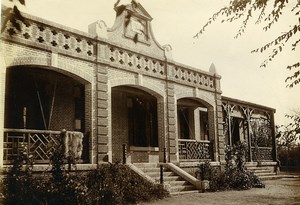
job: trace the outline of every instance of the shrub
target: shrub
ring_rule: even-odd
[[[8,173],[4,181],[4,191],[3,195],[6,196],[4,200],[5,204],[23,205],[32,204],[62,205],[91,204],[99,205],[114,204],[128,204],[137,203],[141,201],[148,201],[156,199],[160,199],[168,195],[168,194],[161,185],[154,185],[138,175],[125,165],[119,164],[104,164],[99,166],[96,170],[85,172],[71,171],[71,167],[74,166],[74,160],[70,159],[65,159],[62,152],[58,151],[53,153],[50,160],[52,167],[50,173],[45,172],[43,178],[34,176],[32,172],[32,159],[28,158],[25,152],[21,154],[14,160],[14,164],[12,168]],[[66,170],[66,162],[68,165]],[[25,170],[23,169],[25,165]]]
[[[137,203],[143,201],[150,201],[156,199],[161,199],[168,195],[167,191],[165,191],[162,185],[154,185],[147,181],[137,174],[133,172],[130,168],[124,165],[116,163],[117,164],[106,164],[99,166],[97,170],[90,172],[88,176],[88,186],[90,191],[87,196],[88,199],[87,204],[130,204]]]
[[[226,161],[225,170],[223,171],[218,167],[212,167],[208,161],[200,165],[198,173],[199,171],[200,180],[207,179],[210,181],[210,190],[213,191],[223,190],[230,189],[242,190],[249,189],[253,187],[258,187],[262,188],[264,185],[260,178],[245,169],[245,162],[246,148],[245,144],[239,144],[232,147],[228,146],[225,151],[226,151],[225,159]]]

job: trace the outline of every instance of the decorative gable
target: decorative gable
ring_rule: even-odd
[[[149,22],[153,19],[143,7],[141,4],[133,0],[130,4],[126,5],[122,5],[115,8],[117,15],[117,17],[123,15],[124,35],[125,37],[130,39],[134,41],[135,43],[139,42],[141,43],[150,44],[149,38]]]
[[[142,5],[134,0],[132,0],[130,4],[122,4],[118,5],[119,1],[115,5],[114,9],[116,12],[116,18],[114,24],[111,28],[107,28],[106,24],[102,21],[98,21],[93,23],[89,25],[89,33],[96,35],[98,38],[105,39],[117,45],[122,45],[122,46],[137,52],[137,53],[154,56],[159,59],[163,59],[166,58],[171,59],[170,55],[171,49],[165,50],[165,48],[158,43],[155,38],[152,31],[151,24],[152,18]],[[168,52],[168,54],[165,53]]]

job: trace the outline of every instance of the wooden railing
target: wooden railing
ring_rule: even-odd
[[[25,152],[33,157],[35,163],[39,164],[44,163],[49,163],[49,159],[52,152],[62,146],[61,131],[30,130],[24,129],[4,129],[4,144],[3,148],[4,156],[4,164],[11,164],[15,157],[22,153],[20,152]]]
[[[188,160],[212,160],[212,145],[210,141],[206,141],[202,140],[200,141],[185,139],[180,139],[178,140],[179,152],[179,157],[181,161]]]
[[[273,148],[271,147],[251,147],[251,149],[253,161],[273,161]]]

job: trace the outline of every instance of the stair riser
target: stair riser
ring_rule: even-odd
[[[254,175],[261,177],[262,176],[272,176],[277,174],[275,173],[258,173]]]
[[[153,177],[160,177],[160,173],[146,173],[148,176]],[[177,176],[173,173],[171,172],[165,173],[164,171],[163,175],[164,177],[175,176]]]

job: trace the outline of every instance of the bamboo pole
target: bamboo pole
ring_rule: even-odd
[[[54,85],[54,90],[52,100],[50,112],[49,117],[48,125],[48,129],[50,129],[51,122],[53,111],[54,104],[56,92],[57,86],[57,80],[56,78],[55,87]]]
[[[45,129],[47,130],[46,120],[45,119],[43,108],[41,100],[40,95],[36,81],[36,79],[34,79],[34,81],[36,89],[39,102],[40,108],[42,115],[42,117]]]

